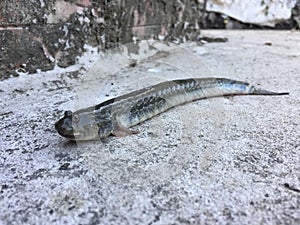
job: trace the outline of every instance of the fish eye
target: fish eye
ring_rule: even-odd
[[[69,117],[72,116],[72,112],[69,110],[67,111],[65,111],[64,115],[65,117]]]
[[[74,114],[73,117],[73,121],[76,123],[78,123],[80,119],[78,115],[79,114]]]

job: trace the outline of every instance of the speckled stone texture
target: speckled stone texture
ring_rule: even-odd
[[[259,31],[204,31],[203,36],[228,37],[228,42],[199,45],[191,43],[177,45],[156,43],[147,48],[145,43],[128,46],[141,52],[135,59],[134,54],[123,54],[121,50],[110,54],[98,61],[88,70],[87,63],[78,64],[71,70],[56,70],[29,75],[24,74],[0,82],[0,224],[192,224],[299,224],[300,186],[299,174],[300,138],[300,95],[299,91],[300,77],[300,32]],[[141,133],[123,138],[109,137],[101,141],[78,143],[70,142],[57,134],[54,128],[55,121],[62,116],[65,109],[76,109],[154,83],[169,79],[212,76],[243,80],[272,91],[289,91],[290,96],[244,96],[197,101],[177,107],[135,127]],[[101,57],[94,52],[91,56]]]

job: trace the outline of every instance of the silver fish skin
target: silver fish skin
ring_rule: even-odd
[[[242,95],[287,95],[287,92],[279,93],[256,88],[248,83],[240,81],[223,78],[192,78],[188,79],[171,80],[148,87],[108,100],[97,105],[76,111],[77,112],[66,111],[63,118],[55,123],[55,128],[60,135],[74,141],[84,141],[104,138],[112,134],[118,136],[124,136],[139,132],[132,130],[127,129],[151,118],[176,106],[192,101],[216,97]]]

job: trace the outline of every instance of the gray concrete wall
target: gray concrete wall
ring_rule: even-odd
[[[127,43],[137,39],[142,39],[152,37],[159,39],[171,40],[194,39],[199,32],[200,4],[195,1],[186,0],[182,1],[170,0],[172,1],[154,0],[139,1],[135,0],[103,1],[80,0],[68,1],[58,0],[45,1],[14,0],[12,1],[0,1],[0,44],[1,48],[0,57],[0,79],[19,75],[15,71],[34,73],[37,69],[44,70],[48,70],[53,68],[55,64],[61,67],[66,67],[75,63],[77,56],[82,54],[84,44],[99,45],[105,48],[110,48],[122,43]]]

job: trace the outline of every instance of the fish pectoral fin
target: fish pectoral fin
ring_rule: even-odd
[[[115,125],[117,126],[114,126],[114,132],[113,130],[112,134],[118,137],[124,137],[129,135],[141,133],[137,130],[131,130],[125,127],[119,125]]]

